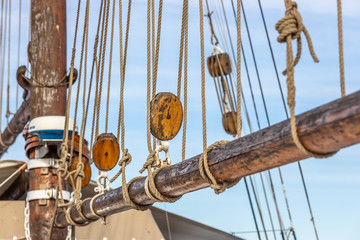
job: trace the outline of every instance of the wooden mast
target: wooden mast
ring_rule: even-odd
[[[294,143],[291,135],[289,119],[280,123],[233,141],[209,152],[208,157],[210,169],[216,179],[220,182],[230,182],[246,176],[308,158],[309,156],[301,152]],[[333,152],[360,142],[360,91],[297,116],[298,132],[300,139],[309,150],[319,153],[326,153]],[[166,196],[175,197],[208,187],[208,183],[201,178],[198,167],[199,155],[161,170],[155,178],[155,183],[159,191]],[[124,200],[121,186],[102,195],[93,200],[93,211],[100,216],[106,216],[131,209]],[[129,188],[129,196],[136,203],[140,205],[147,205],[155,203],[145,192],[145,177],[133,182]],[[90,221],[99,219],[90,208],[90,200],[85,200],[81,207],[83,215]],[[56,225],[64,227],[69,223],[61,212],[56,219]],[[79,215],[74,206],[70,213],[73,221],[80,223],[84,221]]]
[[[30,107],[31,109],[31,119],[41,116],[61,115],[65,115],[66,101],[66,86],[53,87],[66,75],[66,0],[58,0],[54,1],[44,0],[31,0],[31,44],[30,48],[31,74],[31,78],[36,80],[36,84],[31,87]],[[48,239],[51,226],[51,222],[56,208],[54,198],[47,200],[36,200],[30,201],[30,233],[32,239]],[[38,168],[29,170],[29,191],[34,190],[55,189],[58,181],[55,169],[42,169]],[[67,234],[67,229],[54,228],[51,239],[65,239]],[[58,158],[55,148],[50,148],[49,153],[44,157],[51,157]]]

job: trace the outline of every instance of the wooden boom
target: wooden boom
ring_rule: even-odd
[[[30,101],[29,102],[30,96],[28,92],[27,95],[24,100],[23,102],[10,121],[1,136],[3,141],[6,146],[4,146],[0,145],[0,158],[15,141],[17,137],[23,130],[26,124],[29,120],[30,118],[30,105],[29,107]]]
[[[308,158],[305,154],[298,150],[293,141],[288,120],[280,123],[233,141],[221,147],[211,150],[208,154],[209,165],[211,170],[218,182],[231,181],[253,174]],[[333,152],[360,142],[360,91],[297,116],[298,132],[302,142],[309,150],[320,153]],[[200,154],[185,161],[166,168],[159,172],[155,180],[158,189],[162,194],[174,197],[205,188],[210,185],[201,178],[198,168],[198,162]],[[131,209],[124,201],[121,186],[96,198],[93,202],[93,209],[97,215],[105,216]],[[142,205],[154,204],[153,200],[147,196],[144,186],[146,177],[133,182],[129,188],[130,197],[136,203]],[[85,200],[81,208],[83,215],[90,221],[98,219],[92,212],[90,208],[90,200]],[[56,226],[64,227],[69,225],[63,212],[56,217]],[[74,206],[71,211],[71,218],[78,223],[84,223]]]

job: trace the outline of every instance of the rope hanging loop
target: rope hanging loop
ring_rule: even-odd
[[[226,182],[218,183],[218,182],[215,178],[210,169],[207,158],[207,153],[214,148],[219,147],[229,142],[227,141],[221,140],[223,141],[218,141],[206,148],[200,157],[199,162],[199,169],[201,177],[207,182],[209,183],[211,188],[215,190],[213,191],[217,194],[223,193],[227,188],[230,188],[236,185],[241,179],[239,179],[233,182]]]
[[[314,61],[317,62],[319,61],[314,51],[311,39],[309,34],[307,30],[303,24],[301,16],[297,9],[297,3],[290,0],[285,0],[285,6],[286,8],[285,17],[278,21],[275,26],[276,30],[280,33],[277,39],[280,43],[286,42],[287,46],[286,59],[286,70],[282,73],[288,75],[286,80],[288,92],[287,101],[290,111],[290,119],[291,133],[295,144],[300,151],[309,156],[319,158],[326,158],[332,156],[337,152],[325,153],[319,153],[311,151],[305,147],[298,136],[295,112],[295,93],[294,72],[294,68],[300,59],[301,55],[301,33],[303,32],[307,40],[310,53]],[[295,59],[293,59],[293,55],[292,42],[293,39],[297,39],[297,53]]]

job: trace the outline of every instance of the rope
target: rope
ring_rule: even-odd
[[[186,139],[187,117],[187,88],[188,74],[187,75],[188,68],[188,0],[184,0],[183,5],[182,19],[181,32],[180,43],[179,62],[178,79],[177,90],[177,94],[178,98],[180,98],[181,92],[181,85],[182,73],[183,61],[184,63],[184,103],[183,126],[182,149],[182,161],[186,160],[185,159],[186,147]]]
[[[266,240],[267,239],[268,239],[267,231],[266,229],[264,220],[260,204],[258,198],[256,182],[255,182],[255,186],[254,187],[254,183],[251,176],[249,176],[249,177],[253,192],[255,201],[257,206],[260,218],[264,232]],[[255,179],[253,180],[255,181]]]
[[[150,20],[151,10],[151,4],[150,0],[148,0],[147,7],[147,95],[146,99],[147,105],[147,111],[146,115],[147,117],[146,121],[147,123],[147,141],[148,151],[151,152],[152,150],[150,135],[150,104],[151,74],[151,38],[151,24]]]
[[[9,1],[9,16],[8,35],[8,48],[7,65],[8,63],[7,70],[7,105],[6,114],[5,116],[7,120],[7,124],[9,121],[9,117],[13,114],[10,110],[10,59],[11,41],[11,1]]]
[[[223,192],[228,188],[230,188],[237,184],[240,180],[240,179],[237,180],[232,182],[228,182],[218,183],[214,176],[211,172],[208,164],[207,155],[208,151],[209,151],[214,148],[221,146],[229,142],[227,141],[217,141],[205,149],[201,156],[200,155],[199,164],[199,168],[200,174],[203,179],[210,184],[210,187],[214,190],[216,194],[219,194]]]
[[[19,17],[18,22],[19,20],[18,31],[18,46],[17,63],[17,67],[19,67],[20,55],[20,44],[21,34],[22,16],[21,12],[22,8],[22,0],[19,0]],[[19,88],[19,84],[16,84],[16,109],[18,109],[18,102]]]
[[[148,175],[147,180],[145,184],[146,191],[149,197],[153,199],[154,201],[163,202],[168,202],[172,203],[180,199],[183,196],[173,197],[166,196],[160,193],[157,188],[155,182],[155,178],[160,171],[167,166],[161,167],[152,172],[151,168],[155,165],[158,160],[158,157],[155,151],[153,151],[148,155],[147,160],[144,164],[142,170],[141,168],[140,173],[143,173],[146,169],[148,173]]]
[[[341,0],[337,0],[337,11],[338,27],[338,31],[339,51],[339,60],[340,76],[341,96],[343,97],[346,95],[345,90],[345,73],[344,66],[343,39],[343,34],[342,15],[342,2]]]
[[[108,23],[110,8],[110,0],[108,0],[107,3],[106,8],[106,12],[104,16],[105,22],[103,22],[104,32],[103,38],[100,40],[103,40],[102,51],[100,65],[100,78],[98,95],[97,100],[97,104],[96,102],[97,108],[96,129],[95,136],[97,137],[99,134],[99,123],[100,111],[101,99],[103,80],[104,75],[105,59],[106,49],[107,41]]]
[[[287,102],[290,109],[290,119],[291,131],[294,142],[300,151],[312,157],[321,158],[326,158],[334,155],[337,152],[328,153],[324,154],[320,153],[316,153],[309,150],[302,144],[299,138],[297,131],[295,112],[295,97],[294,74],[294,68],[298,62],[300,58],[301,54],[301,33],[303,32],[307,40],[309,48],[310,53],[316,63],[319,61],[315,54],[311,40],[310,36],[302,22],[301,16],[297,9],[297,4],[290,0],[285,0],[285,4],[286,8],[285,17],[278,21],[275,27],[279,33],[277,40],[281,43],[286,42],[287,44],[287,67],[285,71],[287,78],[288,97]],[[295,59],[293,59],[292,46],[292,40],[297,38],[297,53]]]
[[[4,31],[3,30],[4,1],[2,1],[1,14],[1,23],[0,34],[0,38],[1,56],[0,54],[1,60],[1,64],[0,69],[1,67],[0,75],[1,73],[0,80],[0,102],[2,102],[3,98],[3,92],[4,68],[5,56],[6,36],[6,26]],[[9,1],[5,1],[5,27],[7,24],[7,2]],[[1,146],[5,148],[9,147],[9,145],[5,144],[3,141],[1,134],[0,135],[0,142]],[[2,114],[2,104],[0,104],[0,117]],[[1,116],[0,118],[0,130],[2,121]]]
[[[237,0],[237,123],[236,121],[237,127],[237,137],[239,138],[241,135],[242,122],[241,121],[241,16],[240,12],[241,6],[241,1]]]
[[[108,128],[109,108],[110,98],[111,77],[112,63],[113,44],[114,32],[115,11],[115,0],[113,0],[112,17],[111,30],[110,49],[109,63],[108,80],[107,99],[106,107],[105,124],[105,131],[107,134]]]

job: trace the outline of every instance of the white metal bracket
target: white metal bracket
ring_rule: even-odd
[[[26,201],[29,201],[43,199],[56,199],[56,189],[48,189],[46,190],[36,190],[28,191],[27,194]],[[64,200],[69,201],[71,196],[70,192],[68,191],[63,190],[62,193]],[[58,198],[60,198],[60,191],[59,194]]]
[[[50,158],[44,158],[42,159],[31,159],[29,160],[27,165],[27,169],[42,168],[57,168],[59,167],[59,163],[60,159]]]

